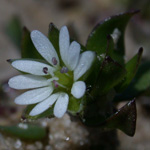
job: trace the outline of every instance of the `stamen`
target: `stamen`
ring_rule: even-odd
[[[52,60],[53,65],[57,65],[58,62],[57,61],[55,57],[53,57]]]
[[[58,88],[59,85],[57,81],[55,80],[53,80],[53,81],[55,88]]]
[[[45,74],[48,74],[48,69],[49,68],[45,67],[44,66],[43,71]]]
[[[66,67],[61,67],[63,68],[59,71],[62,73],[67,73],[68,72],[68,68]]]

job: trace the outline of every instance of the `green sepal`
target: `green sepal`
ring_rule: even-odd
[[[20,123],[24,126],[28,128],[19,127],[19,124],[10,126],[0,126],[0,131],[5,134],[8,135],[18,138],[29,141],[32,141],[41,140],[46,137],[47,133],[46,134],[46,129],[38,125],[24,123]]]
[[[120,109],[114,114],[105,121],[102,125],[103,127],[111,129],[119,129],[125,133],[130,136],[134,136],[136,127],[136,119],[137,115],[136,110],[136,104],[135,100],[133,100],[129,102],[124,106]]]
[[[23,29],[22,41],[21,44],[21,57],[24,58],[32,58],[44,60],[44,59],[38,52],[34,46],[31,39],[30,35],[30,31],[25,27]]]
[[[38,115],[34,116],[30,116],[29,114],[31,111],[37,104],[30,104],[32,105],[28,105],[25,110],[22,116],[23,118],[27,119],[36,120],[42,118],[49,117],[50,118],[54,117],[53,110],[53,106],[48,109],[42,113]]]
[[[116,28],[117,29],[118,29],[121,34],[115,47],[115,57],[118,62],[123,65],[124,63],[124,56],[125,52],[124,43],[124,34],[126,26],[130,18],[139,11],[132,11],[134,12],[129,12],[120,14],[115,16],[109,17],[111,18],[106,19],[98,24],[93,30],[90,34],[87,41],[86,48],[93,51],[97,52],[97,55],[101,55],[101,54],[105,53],[105,52],[107,48],[107,36],[112,34]],[[113,58],[112,55],[111,57]]]
[[[124,90],[128,87],[135,75],[138,69],[139,65],[140,64],[143,51],[143,48],[140,48],[137,54],[129,61],[127,63],[125,66],[127,73],[125,77],[121,83],[116,87],[117,92],[120,92]]]
[[[76,113],[80,112],[82,108],[82,104],[81,103],[82,99],[77,99],[70,95],[69,98],[68,110],[72,115],[76,115]]]

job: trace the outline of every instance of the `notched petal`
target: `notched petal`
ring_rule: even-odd
[[[69,98],[68,94],[64,93],[60,93],[60,95],[57,101],[56,102],[55,106],[54,107],[54,114],[57,118],[61,118],[65,113],[67,110],[69,99]]]
[[[18,89],[27,89],[36,88],[40,87],[47,86],[50,84],[46,78],[38,76],[32,75],[19,75],[14,77],[13,76],[10,80],[9,78],[8,84],[11,88]]]
[[[55,57],[58,63],[59,66],[59,59],[57,54],[52,44],[46,36],[41,33],[41,32],[37,30],[33,30],[31,33],[31,38],[33,43],[37,50],[41,55],[43,57],[52,65],[53,65],[52,58]]]
[[[80,44],[76,43],[78,42],[73,41],[70,46],[69,49],[68,53],[68,57],[67,66],[71,71],[74,70],[78,63],[80,54]]]
[[[52,67],[51,66],[41,62],[30,60],[16,60],[14,61],[13,61],[11,65],[16,69],[26,73],[29,73],[34,75],[38,75],[42,76],[47,74],[48,72],[46,74],[43,70],[43,68],[47,68],[47,69],[51,75],[52,74],[54,74],[52,73],[56,70],[54,69],[56,68]]]
[[[74,71],[74,81],[78,80],[82,75],[86,73],[89,68],[91,67],[92,63],[93,62],[96,55],[95,52],[89,51],[85,51],[87,52],[83,52],[80,57],[78,64]]]
[[[49,96],[50,96],[50,95],[53,91],[53,87],[43,87],[45,88],[41,88],[28,91],[22,94],[15,99],[15,103],[21,105],[25,105],[34,104],[39,102],[42,101]]]
[[[32,110],[29,115],[31,116],[35,116],[42,113],[52,106],[59,96],[59,93],[55,93],[57,94],[54,94],[49,97],[42,102],[36,105]]]
[[[70,43],[70,39],[68,30],[66,26],[63,26],[60,30],[59,38],[59,42],[60,54],[62,59],[65,64],[66,65],[67,65],[68,53]]]

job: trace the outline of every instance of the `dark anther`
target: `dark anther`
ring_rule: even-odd
[[[59,71],[62,73],[67,73],[68,72],[68,68],[66,67],[61,67],[63,68]]]
[[[46,75],[48,73],[48,69],[49,68],[45,67],[44,66],[43,71]]]
[[[58,62],[57,61],[55,57],[53,57],[52,60],[53,65],[57,65]]]

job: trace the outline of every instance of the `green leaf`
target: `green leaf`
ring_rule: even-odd
[[[138,96],[150,88],[150,61],[147,61],[140,65],[137,73],[135,77],[132,81],[131,83],[126,90],[121,93],[118,93],[115,98],[115,99],[113,100],[117,102],[126,100],[130,99],[134,99],[133,98]]]
[[[116,89],[118,90],[116,91],[122,91],[126,89],[129,85],[134,77],[138,69],[141,59],[143,51],[143,48],[140,48],[137,54],[125,65],[127,73],[123,81],[121,81],[123,82],[119,84]]]
[[[54,117],[53,112],[53,106],[49,108],[49,109],[38,115],[34,116],[30,116],[29,114],[31,111],[36,105],[37,104],[31,104],[33,105],[28,105],[25,110],[22,116],[22,117],[27,119],[36,120],[42,118],[47,117],[51,118]]]
[[[120,36],[117,43],[116,44],[114,53],[115,55],[115,60],[122,64],[124,64],[124,56],[125,52],[124,43],[124,34],[126,26],[129,20],[132,16],[138,12],[139,11],[132,11],[134,12],[129,12],[120,14],[115,16],[109,17],[111,18],[106,19],[98,24],[93,30],[89,36],[88,40],[87,41],[86,48],[93,51],[97,52],[98,55],[100,55],[104,53],[106,53],[107,43],[107,37],[108,35],[112,35],[116,28],[120,32]],[[112,55],[111,57],[113,58]]]
[[[117,129],[115,128],[119,129],[125,133],[130,136],[134,136],[135,132],[136,124],[136,115],[137,117],[136,109],[136,105],[135,100],[133,100],[129,102],[124,106],[120,109],[114,114],[103,123],[102,126],[106,127],[104,128]]]
[[[46,129],[38,125],[29,124],[25,123],[20,123],[20,124],[9,126],[0,126],[0,131],[4,133],[5,134],[6,134],[17,137],[18,138],[25,140],[32,140],[30,141],[40,140],[46,137]]]
[[[7,34],[16,46],[20,49],[21,43],[22,29],[22,25],[19,18],[16,16],[14,16],[9,22],[7,26],[6,27],[6,32]]]
[[[123,67],[108,56],[106,56],[101,66],[97,82],[96,90],[97,89],[100,95],[106,94],[108,92],[113,88],[123,79],[126,74],[126,70]]]
[[[44,59],[38,52],[34,46],[30,37],[30,31],[26,28],[24,26],[22,39],[21,48],[21,54],[22,58],[32,58],[44,60]]]

